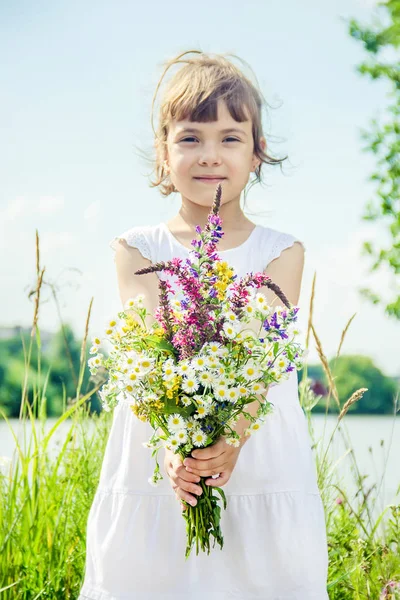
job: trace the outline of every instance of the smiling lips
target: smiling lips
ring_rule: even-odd
[[[227,179],[223,177],[194,177],[194,179],[202,182],[209,183],[213,183],[221,181]]]

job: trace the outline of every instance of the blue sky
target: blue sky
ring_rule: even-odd
[[[131,226],[166,221],[179,209],[179,197],[165,198],[148,186],[148,166],[136,152],[135,145],[149,151],[153,142],[150,121],[151,98],[162,69],[162,62],[188,49],[237,54],[252,66],[268,103],[273,106],[265,125],[273,153],[290,156],[283,175],[278,168],[265,171],[266,186],[254,186],[248,197],[249,217],[255,222],[291,233],[303,241],[307,250],[301,297],[300,326],[306,328],[313,273],[317,276],[314,323],[328,358],[334,355],[347,320],[356,313],[341,353],[366,353],[388,375],[400,375],[398,344],[400,325],[358,297],[357,287],[368,284],[386,290],[390,299],[391,278],[388,272],[368,276],[368,263],[360,254],[363,240],[384,236],[377,226],[361,221],[363,207],[375,191],[368,177],[375,165],[371,156],[362,152],[360,130],[385,111],[387,87],[357,75],[355,66],[365,57],[359,45],[348,36],[345,20],[352,16],[369,23],[374,11],[373,1],[351,0],[323,3],[315,1],[278,3],[267,0],[242,3],[204,1],[197,5],[181,1],[140,3],[128,2],[72,2],[2,3],[0,10],[0,47],[3,57],[0,104],[1,138],[0,234],[1,326],[30,325],[34,308],[27,296],[35,280],[35,229],[40,235],[42,265],[46,265],[46,281],[57,285],[62,316],[81,338],[90,301],[94,297],[90,334],[99,333],[106,319],[121,309],[110,239]],[[43,292],[40,327],[54,332],[60,325],[57,310],[48,287]],[[312,343],[310,360],[318,360]]]

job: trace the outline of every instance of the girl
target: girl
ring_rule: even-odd
[[[242,419],[236,427],[242,437],[240,447],[227,446],[223,438],[209,448],[197,449],[183,464],[179,456],[165,449],[164,478],[157,487],[151,487],[147,480],[153,469],[152,451],[142,446],[152,432],[149,424],[141,422],[132,415],[128,401],[121,401],[115,409],[97,491],[88,517],[85,577],[79,600],[219,600],[327,600],[326,583],[328,560],[324,513],[304,414],[299,403],[297,370],[288,380],[269,389],[267,396],[275,407],[260,431],[251,439],[242,434],[248,423]],[[178,191],[182,202],[179,212],[169,221],[153,226],[134,226],[112,240],[121,301],[143,292],[148,310],[153,312],[158,303],[158,277],[166,277],[176,290],[175,279],[165,274],[133,275],[138,269],[175,256],[188,257],[196,225],[204,226],[219,182],[222,186],[221,214],[224,234],[216,250],[241,276],[248,272],[265,271],[282,289],[292,304],[298,305],[304,261],[304,245],[292,235],[253,223],[245,216],[240,204],[240,197],[252,172],[260,183],[262,163],[277,164],[283,162],[268,156],[261,123],[262,95],[253,83],[223,55],[207,55],[196,50],[175,57],[167,66],[184,63],[169,83],[162,99],[156,136],[156,179],[152,183],[165,196]],[[211,485],[224,486],[229,506],[220,516],[225,547],[215,546],[210,555],[192,553],[186,562],[184,556],[186,537],[182,500],[196,504],[196,496],[201,492],[200,475]],[[279,301],[270,289],[262,288],[271,305]]]

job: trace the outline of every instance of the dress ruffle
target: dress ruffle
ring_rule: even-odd
[[[328,600],[325,587],[327,571],[325,536],[321,535],[325,527],[323,506],[320,495],[298,491],[290,491],[245,495],[233,494],[227,496],[228,508],[221,513],[221,526],[224,537],[224,548],[215,547],[210,555],[200,553],[197,557],[194,549],[186,562],[185,557],[185,524],[178,501],[171,495],[144,495],[115,490],[98,490],[91,511],[87,534],[88,538],[86,583],[78,600],[162,600],[167,599],[182,600],[189,597],[193,600],[226,600],[230,599],[245,600],[261,599],[266,600]],[[195,582],[202,582],[197,591]]]

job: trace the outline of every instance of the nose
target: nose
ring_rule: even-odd
[[[199,164],[204,165],[217,165],[221,164],[221,160],[215,144],[205,144],[201,150],[199,158]]]

